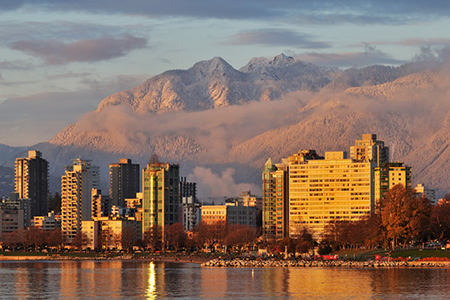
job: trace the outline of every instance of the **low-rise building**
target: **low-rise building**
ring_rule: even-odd
[[[422,196],[427,198],[434,206],[435,204],[436,206],[437,202],[435,194],[435,190],[433,189],[426,188],[424,184],[420,183],[415,187],[415,189],[416,193]]]
[[[91,248],[115,249],[120,250],[125,248],[132,247],[137,240],[142,239],[142,222],[120,218],[98,217],[100,218],[95,218],[91,221],[83,221],[82,226],[82,232],[87,236],[87,242],[85,246]]]
[[[47,216],[36,216],[33,218],[31,226],[37,227],[41,229],[46,231],[50,231],[58,229],[61,229],[61,215],[56,215],[56,217],[53,211],[49,212]]]
[[[24,210],[22,209],[18,209],[17,207],[13,207],[3,206],[4,207],[0,207],[0,234],[6,233],[10,233],[24,228]]]
[[[239,203],[228,203],[225,205],[203,205],[201,208],[201,217],[202,221],[208,224],[212,224],[219,221],[225,221],[232,225],[240,224],[241,225],[248,225],[254,227],[256,226],[257,207],[239,205]]]

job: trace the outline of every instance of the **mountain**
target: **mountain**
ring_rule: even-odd
[[[14,180],[15,172],[13,168],[3,167],[5,166],[0,166],[0,198],[3,196],[8,196],[10,192],[11,193],[14,192]]]
[[[130,90],[120,92],[107,97],[98,105],[97,113],[110,105],[128,105],[135,111],[153,112],[159,114],[171,111],[195,111],[225,107],[231,105],[243,104],[253,100],[268,101],[281,98],[288,92],[303,89],[316,91],[328,84],[339,70],[315,66],[281,54],[270,60],[264,58],[254,59],[246,66],[238,71],[221,58],[216,57],[211,60],[198,62],[191,68],[187,70],[176,70],[168,71],[151,78],[142,84]]]
[[[425,70],[412,63],[397,67],[377,66],[341,71],[337,69],[319,67],[282,54],[272,58],[255,58],[237,71],[221,58],[199,62],[189,69],[168,71],[151,78],[133,89],[114,94],[104,99],[95,111],[86,115],[77,122],[65,128],[48,142],[36,145],[50,162],[50,172],[58,178],[73,157],[88,158],[101,167],[103,189],[107,190],[108,164],[126,156],[143,166],[155,152],[162,160],[181,164],[181,175],[198,181],[200,197],[217,196],[231,196],[251,188],[258,192],[261,182],[261,170],[268,157],[277,162],[300,149],[316,149],[321,155],[325,151],[349,151],[349,147],[364,133],[374,133],[390,147],[391,161],[403,161],[412,167],[413,184],[422,183],[438,190],[438,196],[450,191],[446,171],[450,166],[450,73],[443,69]]]
[[[27,147],[12,147],[4,144],[0,144],[0,162],[8,160],[12,158],[14,158],[15,159],[19,154],[20,153],[24,151]]]

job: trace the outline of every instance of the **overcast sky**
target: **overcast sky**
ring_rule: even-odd
[[[450,0],[379,0],[375,1],[353,0],[296,0],[219,0],[160,0],[156,1],[126,0],[81,0],[0,0],[0,143],[16,146],[33,144],[50,139],[59,131],[96,107],[103,98],[115,92],[133,87],[152,76],[171,69],[187,69],[198,61],[220,56],[237,69],[243,66],[253,57],[271,57],[283,53],[317,64],[345,68],[377,64],[398,65],[422,55],[431,55],[450,44]]]

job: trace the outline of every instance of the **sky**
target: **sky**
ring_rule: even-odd
[[[78,120],[97,107],[103,98],[116,92],[134,87],[153,76],[172,69],[187,69],[197,62],[220,56],[238,70],[254,57],[272,57],[282,53],[319,65],[343,68],[360,67],[376,64],[396,66],[421,57],[438,55],[439,51],[450,44],[450,0],[400,0],[392,1],[342,0],[291,1],[285,0],[210,0],[206,1],[172,0],[161,1],[123,0],[70,1],[66,0],[0,0],[0,143],[12,146],[29,146],[50,139],[66,126]]]

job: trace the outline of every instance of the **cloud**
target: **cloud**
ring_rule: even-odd
[[[292,46],[300,48],[317,49],[332,47],[327,42],[314,41],[312,36],[295,32],[290,30],[278,29],[261,29],[259,30],[243,32],[234,35],[229,38],[229,42],[234,45],[251,45],[280,46]]]
[[[51,39],[63,41],[76,41],[85,39],[92,40],[113,36],[124,36],[126,33],[134,36],[143,36],[153,29],[145,24],[139,24],[139,26],[112,25],[92,23],[96,21],[88,22],[75,22],[55,20],[46,22],[28,21],[24,22],[16,21],[0,21],[0,43],[3,45],[9,45],[15,42],[23,40],[49,40]]]
[[[323,13],[325,12],[317,12],[300,13],[295,16],[292,20],[294,23],[302,25],[336,25],[348,23],[348,24],[365,25],[385,24],[394,25],[398,25],[417,21],[417,19],[412,17],[404,16],[400,18],[398,16],[394,16],[387,14],[382,14],[378,15],[372,14],[367,14],[363,12],[345,13],[347,14],[337,13]]]
[[[6,70],[4,69],[11,70],[27,70],[35,68],[36,66],[30,63],[25,62],[20,60],[15,60],[11,61],[5,60],[1,62],[0,63],[0,70]]]
[[[274,19],[292,21],[291,18],[304,19],[307,23],[320,24],[336,24],[340,23],[371,24],[403,23],[420,20],[428,21],[430,17],[448,17],[450,9],[450,2],[435,0],[399,0],[395,1],[385,0],[344,0],[337,2],[333,0],[312,1],[268,0],[232,0],[224,1],[220,0],[200,1],[171,0],[170,5],[165,1],[160,0],[144,2],[139,0],[130,0],[126,2],[115,0],[80,1],[26,0],[16,1],[0,0],[0,10],[10,10],[24,7],[31,9],[70,11],[100,13],[112,13],[142,15],[153,17],[182,17],[232,19]],[[339,14],[333,14],[337,9]]]
[[[232,168],[228,168],[219,174],[214,173],[210,168],[199,167],[195,167],[192,172],[192,173],[187,176],[189,181],[192,181],[197,183],[199,198],[205,197],[220,198],[238,196],[241,192],[250,190],[255,191],[260,191],[260,187],[252,183],[236,183],[234,177],[236,170]]]
[[[408,62],[405,60],[399,60],[392,57],[373,46],[366,43],[364,43],[365,49],[363,52],[328,53],[311,52],[302,54],[293,55],[298,59],[319,65],[331,67],[339,67],[343,68],[356,67],[362,67],[377,64],[399,65]]]
[[[302,97],[301,92],[297,98],[268,102],[252,102],[239,106],[231,106],[218,109],[192,112],[171,112],[158,115],[146,112],[136,112],[126,105],[109,106],[98,112],[91,112],[82,117],[75,128],[80,132],[93,132],[105,138],[110,138],[125,147],[140,149],[156,138],[173,135],[194,138],[204,151],[201,155],[206,158],[216,157],[227,154],[233,143],[239,143],[247,140],[275,126],[276,127],[289,116],[295,113],[298,102]]]
[[[0,74],[0,86],[14,86],[25,85],[34,84],[38,82],[40,82],[36,80],[20,81],[8,81],[4,80],[4,79]]]
[[[409,46],[422,46],[426,45],[441,46],[446,46],[450,45],[450,39],[448,38],[430,38],[426,39],[408,39],[402,40],[396,43],[396,44],[400,45]]]
[[[63,73],[47,75],[46,77],[51,80],[55,80],[69,78],[82,78],[93,75],[92,73],[84,72],[85,73],[68,72],[67,73]]]
[[[32,145],[50,139],[66,126],[76,121],[79,116],[95,109],[100,101],[107,96],[117,91],[128,89],[135,86],[143,80],[141,75],[134,76],[123,76],[107,78],[103,79],[105,84],[94,87],[90,87],[86,84],[77,91],[61,92],[50,92],[34,94],[24,97],[15,97],[6,95],[0,96],[7,99],[0,101],[0,143],[6,144],[14,146]]]
[[[110,91],[111,93],[115,93],[124,90],[124,87],[134,87],[148,79],[152,75],[146,74],[139,74],[135,75],[121,75],[115,76],[111,78],[99,78],[85,77],[79,82],[91,90],[102,91]]]
[[[11,46],[12,49],[18,50],[33,56],[40,57],[47,63],[52,65],[63,64],[74,62],[92,62],[106,60],[123,56],[132,50],[145,47],[147,43],[145,39],[136,37],[129,35],[125,35],[118,39],[110,38],[104,38],[93,40],[81,40],[71,43],[65,43],[55,40],[25,40],[14,42]]]

